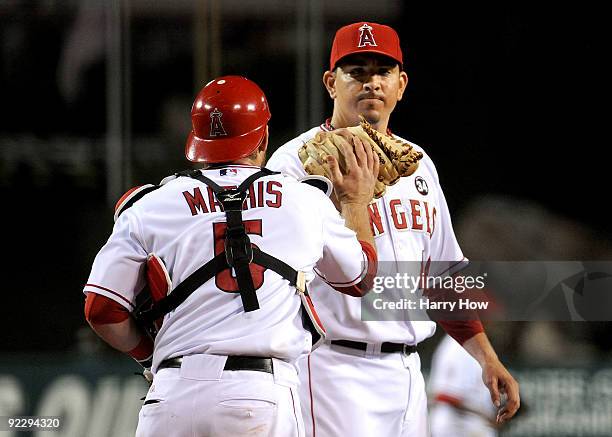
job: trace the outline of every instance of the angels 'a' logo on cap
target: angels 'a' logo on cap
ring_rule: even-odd
[[[221,120],[223,113],[216,108],[210,113],[211,122],[210,133],[210,137],[221,136],[226,136],[227,132],[225,130]]]
[[[360,33],[359,38],[359,42],[358,47],[373,46],[377,46],[372,32],[373,28],[366,23],[364,23],[359,29]]]

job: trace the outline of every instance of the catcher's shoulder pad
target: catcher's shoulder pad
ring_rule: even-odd
[[[331,181],[327,178],[323,176],[317,175],[309,175],[299,179],[298,182],[306,184],[312,186],[324,192],[326,196],[330,196],[333,190],[333,186]]]
[[[147,194],[159,188],[161,185],[145,184],[147,185],[137,186],[132,188],[122,195],[115,205],[114,220],[116,222],[118,218],[122,213]]]
[[[127,191],[118,201],[115,206],[114,221],[116,222],[121,213],[122,213],[147,194],[157,189],[178,177],[178,173],[164,178],[158,185],[148,184],[134,187]]]

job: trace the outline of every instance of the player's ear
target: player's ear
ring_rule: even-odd
[[[407,87],[408,83],[408,77],[406,72],[402,70],[399,73],[399,85],[398,89],[397,98],[398,101],[402,99],[403,95],[404,92]]]
[[[336,99],[336,89],[335,85],[336,73],[335,71],[329,71],[329,70],[324,72],[323,77],[323,82],[327,90],[329,95],[332,99]]]
[[[267,124],[266,127],[265,135],[260,144],[258,148],[259,151],[264,153],[264,156],[267,149],[269,138],[269,128]]]
[[[255,152],[255,156],[252,160],[256,165],[261,167],[265,166],[266,160],[266,154],[269,138],[269,134],[268,125],[266,125],[266,129],[265,134],[258,146]]]

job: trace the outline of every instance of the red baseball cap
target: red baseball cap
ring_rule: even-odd
[[[394,29],[388,26],[370,22],[358,22],[342,27],[337,31],[333,41],[330,57],[330,70],[333,70],[339,60],[346,56],[357,53],[375,53],[387,56],[398,62],[402,67],[403,59],[398,35]]]

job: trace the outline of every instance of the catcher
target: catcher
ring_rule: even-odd
[[[345,221],[323,193],[296,180],[261,167],[265,161],[270,113],[265,96],[257,85],[241,76],[225,76],[212,81],[201,90],[192,108],[192,130],[186,143],[186,159],[205,164],[205,169],[180,172],[163,180],[159,185],[146,185],[129,191],[118,203],[114,231],[95,259],[87,285],[85,315],[92,328],[108,343],[136,359],[154,372],[154,380],[140,412],[137,436],[304,436],[298,392],[297,358],[311,350],[312,343],[323,341],[324,331],[307,295],[307,285],[314,276],[314,267],[335,290],[360,298],[369,288],[370,278],[376,273],[377,258],[366,209],[372,197],[378,163],[376,155],[357,138],[351,139],[354,150],[344,149],[345,176],[331,158],[328,165]],[[135,321],[135,317],[149,323],[164,318],[153,343]],[[147,280],[156,303],[142,311],[135,306]]]

